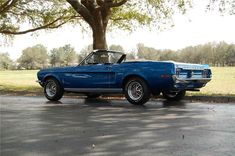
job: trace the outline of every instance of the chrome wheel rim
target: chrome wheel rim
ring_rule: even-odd
[[[50,97],[51,97],[55,96],[56,92],[56,87],[57,89],[56,84],[54,81],[49,81],[46,86],[46,94]]]
[[[136,101],[140,100],[143,96],[143,88],[141,84],[138,82],[134,81],[129,84],[127,90],[128,88],[128,94],[131,99],[135,101]]]

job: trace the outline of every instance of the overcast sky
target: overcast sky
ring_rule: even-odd
[[[232,16],[228,15],[222,16],[217,12],[205,12],[205,8],[198,4],[192,10],[188,11],[187,15],[175,15],[173,19],[175,26],[166,30],[159,32],[153,28],[150,32],[148,29],[138,29],[132,33],[122,32],[115,33],[115,32],[107,34],[107,39],[108,45],[115,44],[121,45],[128,51],[135,48],[137,43],[143,43],[147,46],[150,46],[159,49],[171,49],[175,50],[183,48],[187,46],[192,46],[209,42],[214,42],[224,41],[228,43],[235,43],[235,15]],[[66,44],[71,44],[76,50],[78,53],[83,47],[92,43],[92,37],[90,33],[83,33],[79,27],[69,27],[67,26],[61,29],[55,30],[49,33],[41,32],[37,36],[29,34],[18,36],[13,40],[12,44],[8,45],[0,44],[0,52],[9,52],[11,58],[15,60],[21,55],[22,50],[30,46],[38,44],[42,44],[46,46],[49,50],[62,46]],[[2,36],[0,36],[0,42],[4,42]]]

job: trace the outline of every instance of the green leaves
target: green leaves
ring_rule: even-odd
[[[191,8],[191,0],[140,0],[137,0],[133,1],[129,1],[124,5],[120,7],[112,9],[112,14],[110,23],[109,27],[112,31],[112,28],[117,28],[131,31],[132,30],[138,27],[142,27],[145,26],[150,28],[159,29],[173,25],[173,22],[171,18],[174,13],[177,12],[185,13],[187,9]]]
[[[73,7],[65,0],[0,0],[0,33],[4,35],[15,35],[28,33],[43,29],[47,30],[51,29],[55,29],[67,23],[72,24],[79,24],[80,27],[87,28],[85,23],[89,23],[90,28],[94,31],[99,25],[102,32],[106,32],[107,24],[110,31],[117,29],[121,29],[131,31],[141,27],[147,27],[151,29],[160,30],[173,25],[172,16],[176,13],[184,13],[193,6],[193,0],[127,0],[129,1],[121,0],[109,0],[105,1],[101,0],[93,1],[89,1],[89,4],[84,0],[82,4],[80,0],[74,0],[69,2],[75,2]],[[235,14],[235,0],[208,0],[208,4],[207,8],[210,10],[218,10],[223,13]],[[105,38],[105,33],[96,36],[103,36],[100,38]],[[105,40],[100,42],[106,42]],[[106,46],[106,43],[102,44]]]
[[[221,42],[217,43],[207,43],[202,45],[192,46],[186,47],[182,49],[177,51],[167,50],[160,50],[145,46],[144,44],[138,44],[137,47],[137,54],[138,58],[142,59],[155,60],[165,61],[166,60],[172,60],[180,62],[196,63],[201,64],[209,64],[212,66],[234,66],[235,64],[235,44],[228,44],[224,42]]]
[[[56,48],[55,48],[51,50],[50,58],[50,62],[52,66],[66,66],[71,65],[77,63],[77,55],[74,48],[69,45],[69,44],[62,47]]]
[[[42,45],[39,44],[32,47],[29,47],[23,50],[21,56],[17,61],[19,64],[19,68],[26,69],[33,69],[46,68],[44,67],[48,66],[48,56],[46,47],[45,47]]]
[[[151,22],[152,19],[151,18],[147,13],[143,12],[139,12],[135,7],[130,7],[128,8],[124,6],[123,7],[115,8],[112,9],[112,14],[110,23],[109,28],[115,27],[120,28],[125,30],[129,30],[129,31],[140,26],[147,25]]]
[[[79,17],[72,8],[68,5],[66,1],[60,0],[14,0],[18,2],[11,4],[9,4],[9,9],[0,12],[0,33],[5,34],[14,34],[14,35],[27,33],[42,29],[51,29],[56,28],[66,23],[70,23],[79,22]],[[4,4],[5,3],[1,2],[0,1],[0,9]],[[22,29],[22,25],[24,25],[24,29]],[[32,30],[30,31],[25,31],[27,30]]]
[[[12,69],[14,64],[12,60],[10,58],[8,53],[0,53],[0,70],[8,70]]]
[[[233,0],[210,0],[208,3],[207,10],[219,11],[222,15],[227,14],[234,15],[235,13],[235,1]]]

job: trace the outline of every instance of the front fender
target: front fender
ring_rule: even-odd
[[[50,73],[48,74],[47,74],[43,77],[42,81],[41,81],[43,85],[44,85],[47,79],[50,78],[55,78],[62,86],[63,82],[62,79],[56,74]]]

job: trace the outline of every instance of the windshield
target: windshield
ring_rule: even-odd
[[[109,64],[120,63],[120,58],[121,60],[124,55],[125,57],[125,55],[119,52],[110,52],[104,51],[106,52],[94,52],[89,55],[88,56],[84,61],[82,61],[80,65],[93,64]]]

